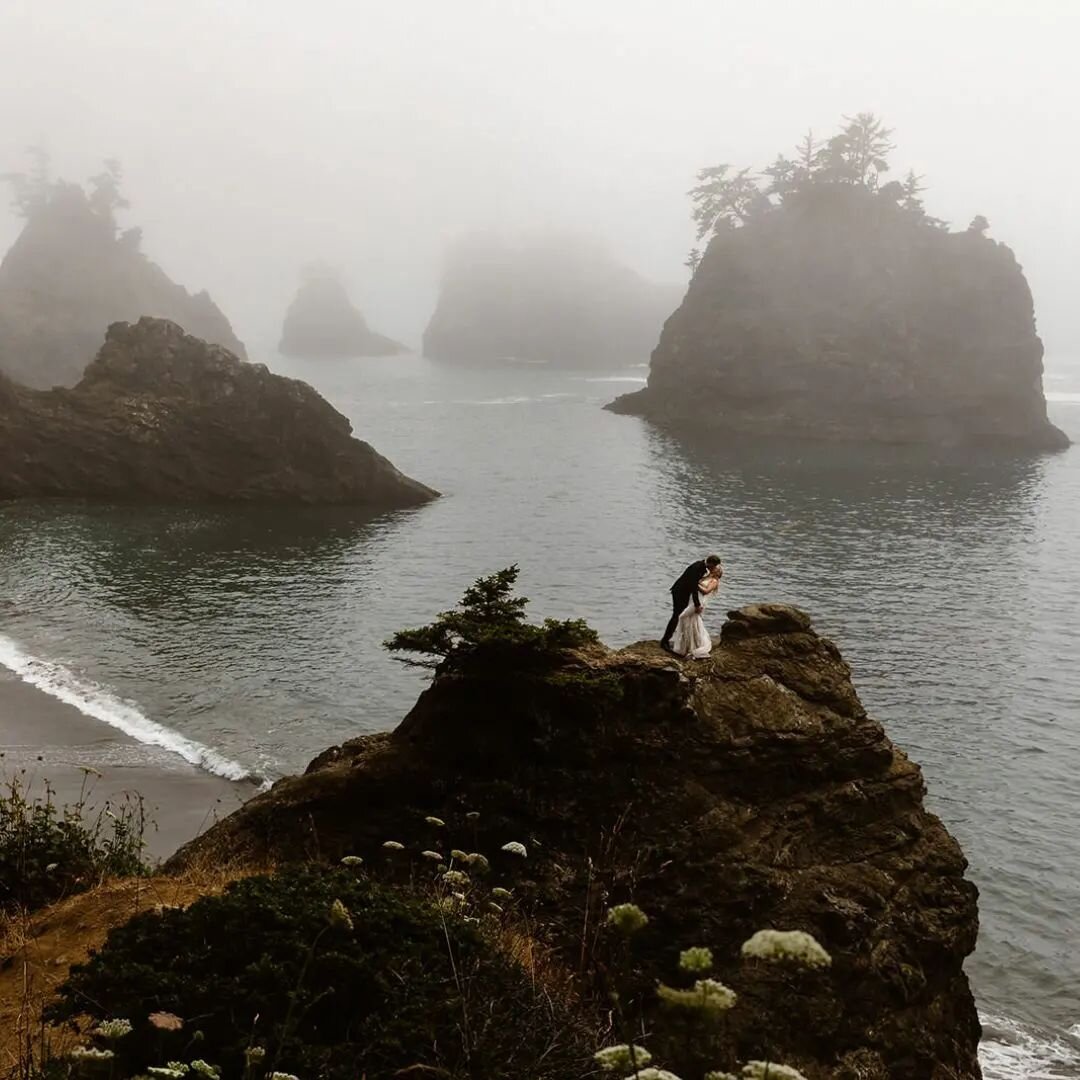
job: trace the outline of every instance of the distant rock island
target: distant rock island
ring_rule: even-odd
[[[381,508],[417,505],[437,496],[435,491],[403,475],[368,444],[352,437],[350,422],[304,382],[271,374],[264,365],[244,362],[224,348],[194,338],[173,322],[144,316],[137,324],[117,323],[108,328],[105,343],[74,389],[30,390],[0,377],[0,499],[61,496],[118,500],[213,502],[217,501],[371,505]]]
[[[302,283],[285,317],[279,351],[286,356],[304,359],[394,356],[409,351],[406,346],[370,329],[363,315],[352,304],[340,276],[330,268],[321,265],[306,268],[302,276]]]
[[[682,287],[654,284],[621,264],[593,239],[577,235],[528,235],[512,240],[478,233],[462,240],[448,252],[438,303],[423,337],[423,354],[439,361],[479,364],[526,362],[587,369],[625,367],[646,362],[658,339],[663,322],[678,303]]]
[[[1048,421],[1041,380],[1043,345],[1036,332],[1031,291],[1011,249],[987,237],[987,220],[977,216],[964,232],[952,232],[924,211],[919,177],[884,183],[890,132],[872,116],[859,114],[835,138],[820,146],[808,137],[794,160],[781,157],[759,178],[721,166],[703,171],[693,195],[702,237],[712,235],[681,306],[668,321],[653,356],[647,388],[612,402],[613,411],[643,416],[671,429],[702,429],[725,439],[750,436],[949,445],[986,444],[1042,451],[1068,446],[1068,438]]]
[[[205,291],[192,295],[140,251],[141,229],[118,230],[116,211],[128,205],[119,193],[119,167],[109,162],[104,173],[92,179],[87,189],[77,184],[50,180],[42,168],[35,177],[7,177],[16,181],[16,206],[27,223],[0,265],[0,372],[30,387],[71,386],[78,380],[110,324],[147,315],[173,319],[199,336],[245,358],[244,349],[223,313]]]

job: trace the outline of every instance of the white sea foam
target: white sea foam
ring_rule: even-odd
[[[984,1080],[1073,1080],[1080,1075],[1080,1043],[1074,1037],[1075,1029],[1058,1037],[1033,1032],[1015,1021],[997,1016],[983,1016],[984,1033],[979,1054]]]
[[[236,762],[148,718],[134,705],[124,701],[98,685],[80,678],[60,664],[39,659],[27,653],[18,643],[0,634],[0,665],[11,671],[23,681],[91,717],[120,730],[138,742],[171,751],[190,763],[229,780],[249,779],[250,773]]]

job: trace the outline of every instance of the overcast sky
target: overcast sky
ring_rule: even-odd
[[[26,144],[46,144],[63,176],[86,177],[106,155],[122,159],[133,206],[125,220],[144,226],[146,251],[187,288],[209,288],[255,354],[275,339],[301,263],[321,257],[345,268],[355,299],[376,329],[416,344],[434,302],[442,246],[464,228],[550,225],[595,229],[625,261],[655,280],[679,281],[693,236],[685,193],[699,167],[723,161],[761,166],[807,131],[831,133],[843,113],[874,110],[897,130],[894,170],[926,173],[928,211],[963,227],[976,212],[989,217],[992,235],[1013,245],[1029,276],[1049,358],[1080,355],[1080,312],[1074,282],[1080,237],[1075,121],[1080,99],[1079,0],[781,0],[760,4],[729,0],[78,0],[0,0],[0,171],[23,166]],[[10,243],[18,222],[0,213],[0,244]]]

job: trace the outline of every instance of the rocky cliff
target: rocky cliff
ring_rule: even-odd
[[[857,186],[820,183],[794,194],[740,228],[721,230],[710,243],[681,306],[668,321],[653,354],[647,388],[613,402],[614,411],[641,415],[674,430],[694,428],[713,432],[717,438],[767,437],[948,444],[996,444],[1039,451],[1067,446],[1068,439],[1048,421],[1041,381],[1043,346],[1036,333],[1031,292],[1011,249],[974,229],[952,234],[903,209],[892,197]]]
[[[0,381],[0,498],[63,496],[125,500],[282,502],[405,506],[423,503],[438,493],[405,476],[367,444],[352,437],[350,423],[306,383],[271,374],[265,366],[246,363],[222,347],[206,344],[165,319],[141,318],[137,324],[117,323],[109,328],[104,345],[75,388],[35,391]]]
[[[39,388],[76,383],[111,323],[148,315],[174,320],[198,336],[244,357],[244,350],[225,316],[204,291],[192,296],[139,250],[138,229],[119,234],[111,214],[96,211],[79,185],[57,183],[41,206],[35,209],[17,240],[0,264],[0,371],[21,383]]]
[[[657,340],[664,320],[676,306],[681,290],[646,281],[587,238],[544,235],[509,241],[487,236],[470,236],[449,252],[437,304],[423,338],[423,354],[438,360],[477,364],[512,362],[544,363],[564,367],[624,367],[645,362]]]
[[[570,652],[541,676],[506,662],[465,672],[444,668],[395,732],[356,739],[319,755],[304,775],[282,780],[184,849],[171,862],[175,870],[210,859],[328,860],[361,855],[370,874],[402,874],[402,863],[389,863],[382,842],[394,838],[415,853],[433,843],[426,814],[445,820],[448,840],[497,857],[508,839],[528,846],[515,891],[534,935],[549,943],[582,992],[603,990],[604,971],[585,962],[607,906],[633,899],[651,918],[634,945],[651,1047],[662,1043],[672,1021],[650,1005],[655,979],[670,977],[682,947],[707,944],[715,953],[719,977],[741,995],[710,1046],[712,1069],[766,1056],[798,1066],[812,1080],[974,1080],[980,1029],[963,966],[977,934],[976,889],[964,878],[965,858],[940,821],[925,810],[921,773],[864,712],[836,646],[815,634],[806,615],[793,608],[765,604],[732,612],[710,660],[682,663],[648,642],[615,653],[597,645]],[[739,944],[758,928],[809,930],[833,956],[828,972],[798,976],[738,963]],[[679,1039],[665,1064],[686,1077],[694,1073]]]
[[[363,316],[352,304],[342,281],[333,273],[321,270],[308,272],[285,317],[279,350],[283,355],[305,359],[387,356],[407,352],[406,346],[371,330]]]

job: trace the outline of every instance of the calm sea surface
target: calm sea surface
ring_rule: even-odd
[[[225,774],[249,771],[269,779],[298,768],[332,742],[397,724],[423,683],[379,648],[386,636],[452,605],[473,578],[517,561],[535,616],[586,617],[612,646],[658,635],[666,617],[668,582],[692,558],[718,549],[728,566],[721,600],[710,616],[717,629],[727,608],[762,599],[797,603],[841,645],[867,707],[925,770],[933,807],[962,842],[981,892],[982,942],[969,965],[987,1027],[984,1057],[989,1078],[1080,1077],[1080,831],[1074,819],[1080,762],[1080,447],[1054,457],[1021,459],[827,447],[726,452],[662,435],[638,420],[602,412],[600,404],[640,384],[644,370],[613,379],[520,367],[496,373],[451,370],[410,358],[295,368],[353,420],[357,432],[409,473],[446,493],[426,508],[365,518],[350,512],[118,508],[29,503],[0,507],[0,663],[144,740],[146,759],[166,763],[178,753]],[[1046,381],[1054,420],[1080,442],[1080,366],[1061,363]]]

